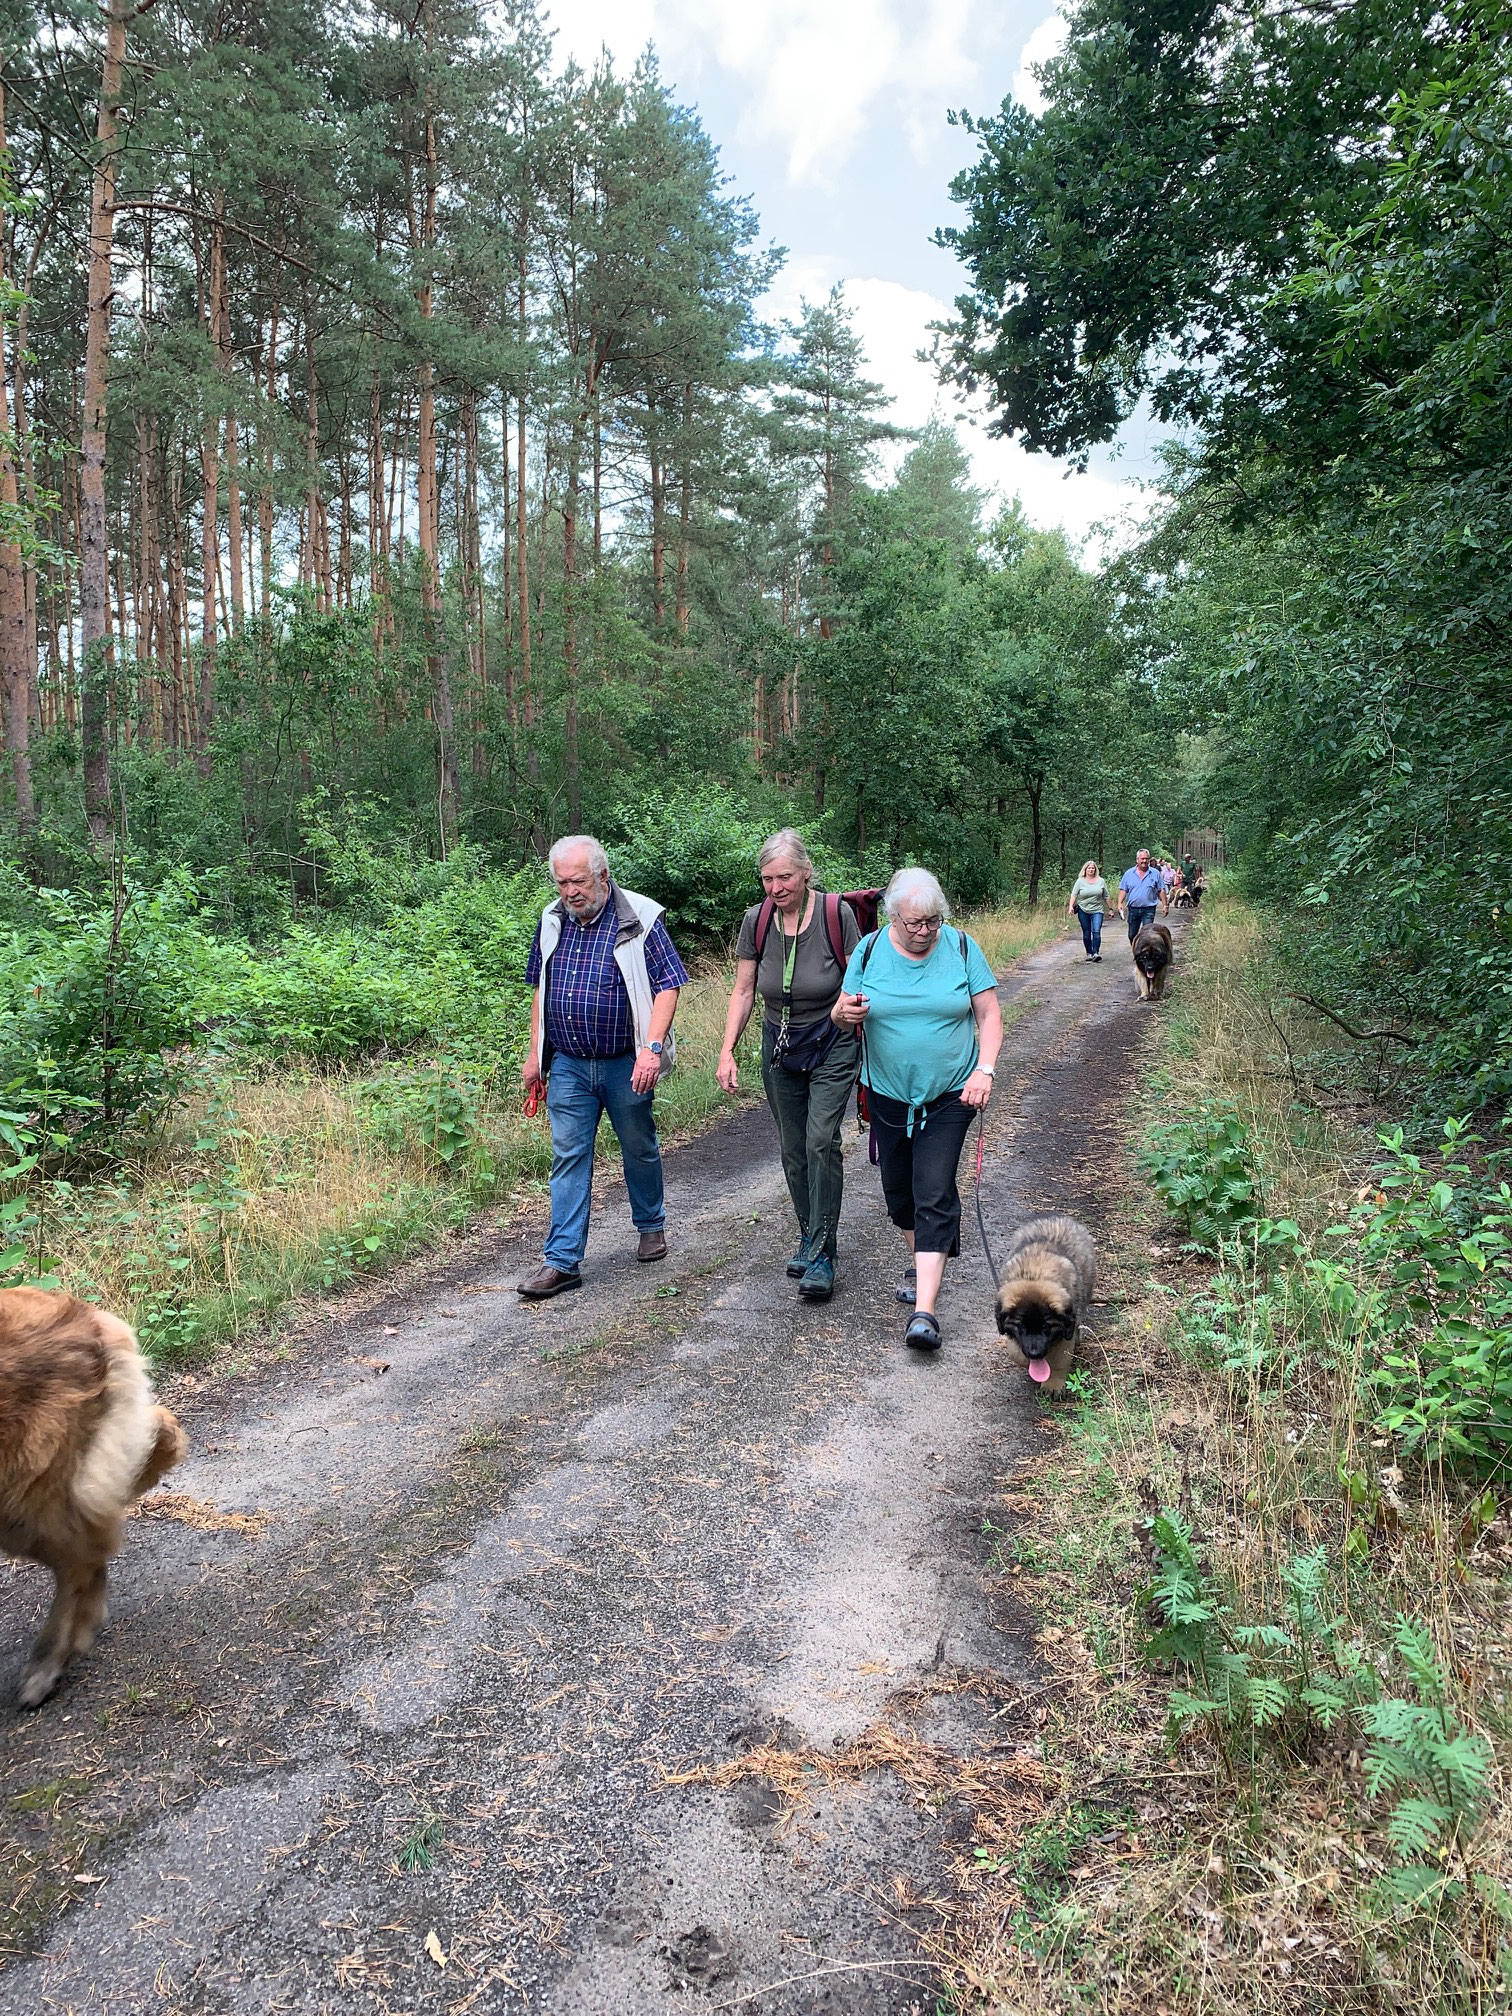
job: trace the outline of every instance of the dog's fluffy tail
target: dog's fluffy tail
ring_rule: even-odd
[[[187,1439],[175,1416],[159,1405],[154,1411],[156,1422],[156,1439],[132,1491],[133,1498],[139,1497],[151,1489],[174,1467],[182,1460],[187,1450]]]
[[[183,1455],[187,1444],[175,1417],[155,1404],[145,1364],[129,1326],[104,1311],[92,1311],[98,1338],[107,1355],[103,1408],[96,1430],[73,1478],[72,1495],[82,1511],[90,1518],[108,1520],[118,1517],[125,1507],[164,1475]]]

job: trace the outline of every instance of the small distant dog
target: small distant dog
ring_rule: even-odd
[[[1035,1218],[1018,1227],[1009,1240],[996,1306],[997,1329],[1008,1341],[1010,1361],[1026,1369],[1031,1379],[1056,1396],[1066,1387],[1081,1323],[1094,1295],[1096,1271],[1095,1243],[1089,1231],[1073,1217],[1054,1215]]]
[[[1173,906],[1177,908],[1193,908],[1193,891],[1183,884],[1176,889],[1173,898]]]
[[[24,1707],[36,1707],[51,1693],[68,1661],[90,1647],[105,1612],[106,1564],[121,1545],[124,1510],[181,1460],[187,1445],[175,1416],[155,1403],[146,1368],[131,1329],[118,1318],[65,1294],[14,1288],[0,1292],[0,1550],[50,1568],[56,1581],[56,1596],[22,1675],[18,1699]]]
[[[1140,998],[1146,1001],[1160,999],[1163,995],[1168,970],[1172,961],[1172,936],[1168,927],[1157,922],[1144,925],[1135,938],[1131,948]]]

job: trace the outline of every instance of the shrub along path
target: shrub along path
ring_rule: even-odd
[[[1039,1804],[1030,1632],[989,1570],[984,1510],[1035,1434],[1044,1402],[1002,1367],[974,1219],[942,1304],[946,1348],[932,1361],[905,1353],[893,1291],[900,1255],[860,1138],[850,1138],[840,1291],[829,1306],[800,1305],[781,1268],[793,1239],[769,1124],[759,1108],[670,1157],[670,1262],[637,1267],[620,1182],[608,1183],[581,1292],[532,1311],[507,1288],[538,1252],[535,1222],[351,1316],[185,1405],[193,1452],[165,1503],[130,1527],[103,1641],[49,1706],[6,1729],[2,2011],[651,2011],[695,1986],[706,2009],[907,2011],[934,2007],[933,1973],[920,1955],[956,1855],[971,1856],[971,1805],[1032,1816]],[[1124,1098],[1157,1010],[1139,1006],[1120,939],[1097,967],[1066,940],[1022,960],[1001,983],[1011,1023],[990,1120],[984,1188],[990,1229],[1046,1207],[1079,1211],[1098,1231],[1115,1285],[1117,1230],[1099,1223],[1099,1166],[1124,1148]],[[18,1566],[0,1579],[0,1636],[11,1677],[40,1615],[41,1576]]]

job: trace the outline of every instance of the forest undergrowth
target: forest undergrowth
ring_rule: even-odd
[[[1512,1540],[1506,1463],[1512,1206],[1495,1143],[1449,1123],[1440,1153],[1415,1157],[1380,1112],[1339,1098],[1341,1033],[1284,1000],[1259,913],[1222,898],[1204,912],[1169,1015],[1164,1066],[1136,1120],[1145,1145],[1117,1208],[1132,1235],[1104,1275],[1105,1332],[1083,1348],[1069,1408],[992,1515],[1003,1593],[1037,1614],[1043,1681],[1031,1705],[1045,1777],[1038,1818],[1009,1826],[984,1807],[962,1860],[962,1896],[937,1945],[954,2008],[1000,2012],[1277,2012],[1492,2011],[1512,1993],[1512,1827],[1502,1795],[1512,1750],[1506,1713]]]

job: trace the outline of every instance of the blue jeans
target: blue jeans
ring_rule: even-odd
[[[1077,914],[1081,928],[1085,951],[1088,956],[1099,955],[1104,912],[1084,909],[1077,905]]]
[[[1147,906],[1130,904],[1127,909],[1128,938],[1131,943],[1146,924],[1153,923],[1157,909],[1156,905]]]
[[[546,1100],[552,1135],[551,1224],[543,1255],[545,1263],[567,1272],[577,1269],[587,1247],[595,1142],[601,1114],[606,1112],[621,1146],[633,1224],[639,1232],[665,1229],[662,1161],[653,1112],[654,1093],[635,1094],[631,1086],[633,1054],[609,1059],[580,1059],[557,1052],[552,1056]]]

